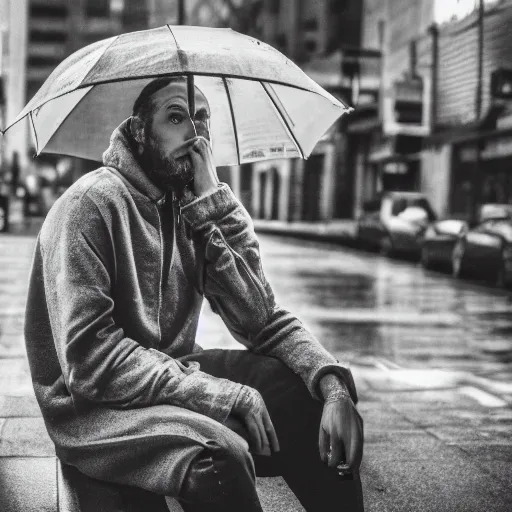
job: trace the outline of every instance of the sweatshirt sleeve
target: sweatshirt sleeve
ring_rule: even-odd
[[[216,378],[198,370],[184,365],[158,350],[143,347],[138,341],[127,337],[122,328],[114,322],[115,252],[108,228],[96,204],[86,194],[69,200],[65,214],[54,218],[41,246],[44,282],[48,311],[58,358],[67,387],[77,407],[84,401],[98,402],[113,407],[125,408],[167,404],[177,405],[208,416],[219,421],[224,421],[231,411],[232,406],[243,386],[225,379]]]
[[[276,304],[273,292],[263,273],[258,242],[251,218],[226,184],[221,184],[213,193],[196,199],[182,207],[181,212],[184,220],[195,235],[200,238],[205,250],[204,292],[214,311],[220,315],[236,339],[254,352],[278,358],[302,378],[313,396],[318,399],[322,398],[319,386],[320,379],[328,373],[338,375],[347,386],[353,401],[357,403],[357,394],[350,370],[336,360],[302,324],[296,317]]]

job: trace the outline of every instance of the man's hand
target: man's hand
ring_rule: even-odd
[[[275,430],[262,397],[258,391],[247,386],[243,386],[242,390],[237,398],[233,407],[233,414],[243,421],[250,437],[249,442],[252,452],[258,455],[271,455],[272,452],[278,452],[280,449]]]
[[[216,190],[219,183],[210,143],[204,136],[198,136],[191,140],[188,153],[191,159],[194,173],[193,192],[199,197],[207,194]]]
[[[323,461],[328,463],[329,467],[335,467],[341,464],[348,464],[349,468],[352,472],[358,470],[362,459],[364,438],[363,431],[363,421],[352,401],[348,398],[341,398],[343,399],[325,403],[322,416],[319,435],[319,446],[320,456]]]

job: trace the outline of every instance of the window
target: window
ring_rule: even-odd
[[[87,0],[86,5],[86,15],[89,17],[108,17],[110,13],[110,0]]]
[[[364,202],[363,207],[364,212],[366,213],[379,212],[381,207],[381,200],[379,199],[375,199],[368,201]]]
[[[37,18],[43,17],[64,18],[68,15],[68,10],[66,6],[52,5],[31,5],[30,10],[30,16]]]
[[[40,56],[29,56],[27,60],[28,66],[39,67],[54,67],[61,62],[62,59],[60,57]]]
[[[318,28],[318,23],[316,18],[312,18],[302,22],[302,29],[306,31],[316,31]]]
[[[270,3],[269,7],[269,11],[270,13],[275,15],[279,13],[280,11],[280,0],[271,0]]]
[[[466,222],[458,220],[453,220],[446,220],[439,222],[436,226],[436,231],[441,234],[448,235],[457,236],[461,234],[466,228]]]
[[[427,213],[429,221],[436,221],[436,216],[430,204],[426,198],[418,198],[398,198],[393,201],[392,213],[393,217],[398,215],[410,207],[421,208]]]
[[[307,53],[312,53],[316,51],[317,47],[317,42],[314,40],[308,40],[304,42],[304,47]]]
[[[67,34],[63,32],[50,30],[43,31],[37,30],[31,30],[29,37],[30,41],[36,43],[42,42],[55,43],[64,43],[67,39]]]

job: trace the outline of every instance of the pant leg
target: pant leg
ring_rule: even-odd
[[[185,357],[181,361],[192,360],[199,361],[202,370],[213,375],[242,383],[255,388],[260,392],[265,402],[276,431],[280,445],[281,451],[271,457],[253,456],[256,467],[256,473],[260,475],[262,466],[266,475],[270,461],[278,474],[282,475],[307,512],[349,512],[363,510],[363,501],[361,484],[359,474],[341,478],[334,469],[328,467],[320,458],[318,445],[319,427],[324,404],[312,398],[303,381],[280,361],[274,358],[254,354],[248,351],[218,350],[208,350]]]
[[[255,486],[255,480],[254,463],[247,449],[247,445],[241,440],[238,442],[233,439],[223,446],[213,442],[210,450],[205,450],[193,461],[183,484],[181,493],[178,499],[185,512],[263,512]]]

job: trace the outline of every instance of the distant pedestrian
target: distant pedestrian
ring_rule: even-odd
[[[227,185],[218,182],[209,139],[209,106],[202,92],[195,90],[195,108],[190,114],[186,79],[177,77],[154,80],[143,90],[133,107],[133,115],[116,129],[103,159],[105,166],[81,178],[63,194],[50,211],[39,236],[31,278],[26,317],[26,344],[36,394],[59,459],[96,479],[138,487],[161,495],[177,497],[186,512],[212,511],[261,512],[254,475],[268,469],[282,475],[307,511],[363,510],[359,470],[363,445],[362,420],[354,405],[358,398],[350,372],[322,347],[294,316],[277,305],[261,266],[259,247],[249,216]],[[235,337],[250,350],[203,350],[194,341],[204,295]]]

